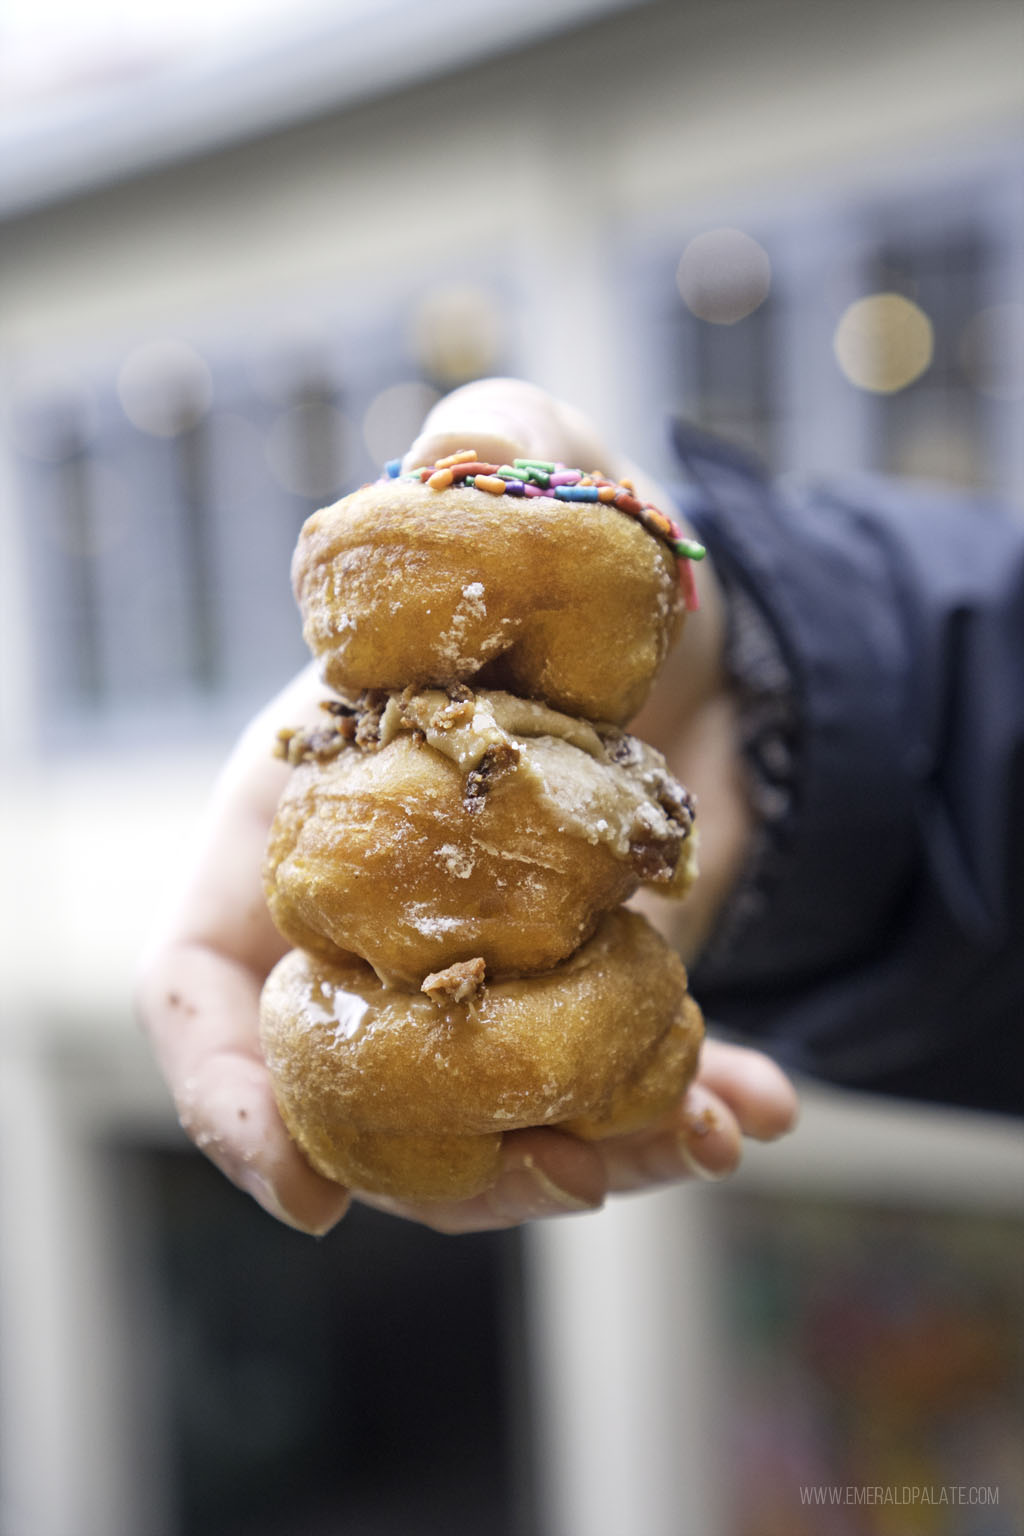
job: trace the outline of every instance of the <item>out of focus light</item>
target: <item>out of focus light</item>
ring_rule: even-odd
[[[961,363],[973,387],[990,398],[1006,401],[1020,400],[1024,395],[1024,365],[1024,303],[1005,303],[983,309],[966,325],[961,335],[958,350]]]
[[[685,247],[677,269],[676,280],[679,292],[688,309],[699,318],[714,324],[732,325],[753,313],[767,297],[771,284],[771,264],[768,254],[758,242],[739,229],[724,227],[707,231],[695,237]]]
[[[841,370],[850,382],[862,389],[879,393],[893,393],[910,385],[926,371],[932,361],[934,341],[932,324],[921,308],[911,300],[897,293],[888,292],[869,295],[852,303],[840,318],[834,337],[834,351]]]
[[[212,378],[208,365],[195,349],[180,341],[169,339],[147,343],[132,352],[122,365],[117,378],[118,396],[127,417],[139,429],[159,437],[173,437],[193,426],[208,411],[213,395]]]
[[[339,491],[345,479],[347,466],[353,459],[353,439],[357,429],[349,418],[327,401],[312,399],[297,404],[279,415],[272,424],[265,442],[265,456],[274,477],[285,490],[308,499],[325,498]]]
[[[490,293],[478,287],[460,284],[432,289],[419,302],[412,317],[409,340],[412,354],[424,373],[444,387],[450,387],[496,372],[501,351],[502,327],[496,300]]]
[[[439,397],[438,391],[421,382],[411,381],[392,385],[377,395],[368,407],[363,420],[363,437],[374,464],[380,465],[403,453],[416,436],[425,416]]]

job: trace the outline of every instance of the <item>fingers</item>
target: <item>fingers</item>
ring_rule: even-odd
[[[473,382],[442,398],[432,409],[403,461],[406,469],[430,463],[447,454],[470,446],[485,462],[507,463],[520,456],[553,459],[586,469],[597,469],[614,478],[631,477],[642,497],[666,508],[670,501],[667,492],[641,470],[630,464],[585,414],[533,384],[518,379],[498,378]]]
[[[621,1194],[696,1177],[708,1180],[723,1179],[738,1167],[742,1154],[742,1133],[736,1116],[719,1096],[696,1082],[668,1121],[628,1137],[615,1138],[601,1144],[609,1190]]]
[[[734,1172],[741,1160],[743,1137],[771,1141],[792,1129],[797,1117],[797,1096],[791,1083],[770,1059],[758,1052],[709,1039],[704,1043],[698,1076],[670,1121],[645,1132],[603,1143],[610,1190],[622,1192],[694,1176],[714,1181]]]
[[[762,1141],[771,1141],[791,1131],[796,1124],[799,1108],[798,1096],[793,1085],[776,1063],[759,1051],[708,1038],[703,1047],[698,1082],[721,1098],[735,1116],[743,1135]]]
[[[741,1160],[743,1138],[771,1140],[786,1133],[796,1123],[797,1099],[793,1086],[772,1060],[755,1051],[710,1040],[704,1046],[699,1075],[669,1119],[634,1135],[588,1144],[549,1128],[514,1132],[504,1138],[500,1175],[491,1189],[469,1201],[419,1205],[384,1199],[369,1199],[369,1204],[450,1234],[510,1227],[528,1221],[600,1209],[608,1193],[635,1192],[692,1178],[719,1181],[735,1171]]]
[[[509,1132],[503,1139],[500,1172],[493,1186],[482,1194],[465,1201],[416,1204],[377,1197],[365,1199],[372,1206],[421,1223],[437,1231],[452,1234],[509,1228],[527,1221],[597,1210],[603,1203],[606,1187],[602,1158],[594,1147],[548,1128]]]
[[[196,1145],[233,1183],[252,1197],[268,1213],[284,1223],[312,1235],[322,1235],[340,1220],[351,1202],[347,1191],[316,1174],[298,1153],[279,1116],[267,1072],[259,1060],[229,1051],[201,1058],[197,1071],[180,1084],[177,1096],[181,1123]]]
[[[271,923],[263,895],[261,870],[268,830],[287,771],[273,756],[274,737],[281,724],[300,724],[316,716],[322,689],[309,667],[251,724],[222,772],[188,882],[177,896],[141,967],[137,991],[138,1012],[160,1062],[183,1127],[199,1147],[235,1182],[277,1218],[308,1232],[323,1233],[344,1214],[348,1193],[314,1173],[293,1145],[278,1114],[258,1040],[259,993],[266,974],[287,947]]]
[[[499,378],[480,381],[457,389],[437,403],[427,417],[420,434],[405,456],[407,467],[432,462],[445,453],[470,445],[489,462],[508,462],[514,456],[558,457],[581,465],[585,460],[588,467],[603,464],[608,452],[596,428],[579,413],[562,404],[539,387],[520,380]]]
[[[343,1216],[350,1200],[346,1191],[316,1174],[296,1149],[280,1118],[258,1044],[258,1001],[262,977],[237,962],[193,943],[162,949],[145,968],[139,990],[139,1010],[164,1073],[183,1128],[199,1148],[235,1183],[278,1219],[307,1232],[322,1234]]]

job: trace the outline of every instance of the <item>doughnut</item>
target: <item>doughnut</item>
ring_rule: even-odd
[[[307,519],[291,567],[306,640],[334,693],[318,726],[280,729],[276,749],[293,767],[268,838],[263,874],[269,913],[293,949],[268,976],[261,997],[261,1042],[282,1120],[313,1168],[358,1192],[415,1202],[464,1199],[483,1192],[496,1178],[505,1131],[547,1125],[588,1140],[626,1135],[667,1115],[694,1075],[704,1025],[677,955],[645,920],[622,905],[641,884],[683,896],[697,873],[694,806],[659,754],[622,728],[644,700],[686,610],[697,606],[689,563],[704,552],[627,484],[535,459],[491,466],[466,449],[408,475],[392,464],[385,477]]]
[[[491,979],[545,971],[571,955],[592,933],[602,914],[624,901],[643,883],[679,897],[694,878],[696,838],[691,800],[655,750],[614,726],[589,723],[503,692],[478,692],[456,684],[446,692],[437,690],[371,695],[359,706],[332,705],[322,729],[281,733],[281,754],[296,765],[272,826],[265,865],[265,891],[273,921],[290,942],[331,960],[351,951],[370,964],[385,984],[416,989],[428,973],[480,957]]]
[[[486,1189],[497,1173],[502,1133],[515,1128],[555,1125],[591,1140],[628,1133],[671,1112],[694,1072],[704,1028],[700,1010],[689,995],[683,963],[644,918],[621,907],[606,914],[594,935],[569,958],[540,975],[494,982],[482,979],[482,966],[453,966],[429,994],[385,987],[367,964],[355,956],[329,961],[295,948],[276,966],[262,989],[260,1037],[284,1123],[312,1166],[322,1174],[359,1192],[419,1201],[465,1199]]]
[[[695,606],[689,562],[703,554],[668,518],[633,495],[631,487],[548,462],[517,460],[513,466],[482,465],[469,450],[409,475],[392,474],[311,515],[302,528],[291,568],[306,643],[322,664],[325,681],[343,695],[465,682],[540,700],[571,715],[622,724],[640,709],[688,607]]]

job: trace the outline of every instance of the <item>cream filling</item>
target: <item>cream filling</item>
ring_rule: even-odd
[[[680,842],[684,833],[659,801],[665,789],[674,784],[663,757],[655,749],[610,727],[615,739],[629,744],[617,762],[593,724],[503,692],[482,692],[454,701],[443,690],[426,690],[409,697],[391,694],[380,720],[380,746],[384,746],[402,732],[420,731],[431,748],[441,752],[466,773],[478,768],[490,751],[505,773],[513,772],[529,781],[540,801],[556,815],[560,828],[593,844],[606,842],[620,858],[628,858],[634,843]]]
[[[443,753],[466,772],[477,768],[488,750],[521,745],[520,738],[552,737],[561,740],[594,757],[604,760],[606,751],[598,734],[588,722],[557,712],[544,705],[503,692],[480,692],[465,700],[451,700],[443,690],[425,690],[407,699],[391,693],[380,721],[380,746],[384,746],[401,731],[421,730],[430,746]]]

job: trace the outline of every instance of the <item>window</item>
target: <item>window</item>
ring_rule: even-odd
[[[150,341],[105,364],[61,361],[59,377],[15,398],[12,416],[33,632],[39,745],[99,747],[227,735],[308,659],[288,576],[297,533],[309,513],[378,474],[385,458],[402,451],[440,390],[431,376],[433,359],[417,356],[414,327],[405,324],[402,305],[392,304],[336,324],[323,317],[316,332],[276,345],[240,337],[208,347],[178,340]],[[487,347],[461,345],[459,366],[502,367],[495,336],[487,333]],[[427,339],[460,340],[450,301]],[[478,336],[487,302],[478,290],[476,307],[458,311]]]
[[[1018,275],[1024,268],[1016,154],[994,154],[943,179],[926,168],[873,194],[856,185],[780,203],[767,214],[763,194],[749,218],[742,208],[637,235],[619,251],[620,293],[633,356],[624,408],[637,452],[661,474],[675,470],[664,448],[664,417],[673,412],[755,453],[772,469],[816,476],[865,469],[1024,497],[1024,455],[1017,420],[1024,393],[1024,312]],[[907,358],[890,357],[893,334],[906,320],[913,333]]]

